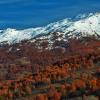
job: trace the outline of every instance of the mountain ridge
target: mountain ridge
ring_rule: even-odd
[[[57,22],[51,23],[46,26],[34,28],[30,28],[22,30],[18,30],[9,28],[5,30],[0,30],[0,42],[7,41],[9,43],[16,43],[26,39],[30,39],[36,37],[38,37],[38,35],[47,35],[49,33],[57,32],[61,32],[62,34],[67,36],[68,37],[75,38],[73,37],[78,38],[79,38],[83,36],[90,36],[88,35],[92,36],[90,35],[100,36],[100,13],[96,13],[94,14],[90,13],[89,15],[81,15],[73,21],[73,20],[67,18],[59,21]]]

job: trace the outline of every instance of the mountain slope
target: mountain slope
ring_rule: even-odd
[[[0,42],[7,41],[9,43],[13,43],[20,42],[20,41],[25,39],[29,39],[40,36],[46,36],[44,35],[48,36],[48,38],[51,37],[49,33],[51,33],[55,32],[59,32],[63,34],[64,36],[66,35],[68,37],[72,37],[70,38],[75,37],[79,38],[81,37],[93,35],[98,36],[100,35],[100,14],[98,13],[94,14],[91,14],[85,17],[84,18],[80,16],[80,17],[73,20],[67,19],[67,18],[63,20],[53,23],[52,23],[48,25],[43,27],[31,28],[22,30],[18,30],[9,28],[5,30],[0,30]],[[47,35],[49,34],[49,36]]]

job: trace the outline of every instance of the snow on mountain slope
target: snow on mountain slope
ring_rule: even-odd
[[[21,41],[21,40],[34,38],[36,35],[43,34],[48,34],[46,33],[57,31],[55,30],[60,29],[64,27],[68,27],[71,23],[71,21],[70,23],[68,19],[64,19],[64,20],[58,22],[52,23],[44,27],[32,28],[22,30],[18,30],[9,28],[5,30],[0,30],[0,42],[7,41],[9,42],[7,43],[13,43]]]
[[[87,36],[88,35],[100,35],[100,14],[96,14],[94,15],[93,15],[84,19],[74,22],[72,25],[65,30],[67,32],[72,31],[74,31],[69,34],[75,36],[76,34],[74,33],[79,33],[79,35]]]
[[[66,18],[66,19],[58,21],[59,22],[52,23],[48,25],[43,27],[31,28],[22,30],[18,30],[9,28],[5,30],[0,30],[0,42],[7,41],[9,43],[11,43],[20,42],[21,40],[34,38],[35,36],[40,35],[46,35],[46,34],[55,32],[55,31],[63,33],[63,35],[66,35],[72,37],[77,37],[91,35],[100,35],[100,14],[98,13],[94,14],[89,14],[89,15],[85,17],[85,14],[84,17],[80,16],[80,18],[76,19],[78,18],[74,19],[74,21],[71,20]]]

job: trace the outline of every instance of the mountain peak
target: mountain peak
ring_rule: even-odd
[[[48,25],[43,27],[31,28],[22,30],[18,30],[9,28],[5,30],[0,30],[0,42],[7,41],[9,43],[13,43],[20,42],[21,40],[34,38],[34,37],[38,35],[42,35],[43,33],[43,35],[54,32],[59,31],[57,32],[62,32],[63,34],[67,34],[69,36],[75,37],[80,36],[95,35],[97,34],[100,35],[100,13],[94,13],[96,14],[91,13],[88,15],[84,15],[86,14],[80,15],[73,20],[67,18],[59,21],[57,22],[51,23]]]

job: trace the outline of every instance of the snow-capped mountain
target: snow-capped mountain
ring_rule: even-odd
[[[83,15],[76,17],[76,19],[72,20],[67,18],[59,21],[57,22],[52,23],[46,26],[34,28],[31,28],[22,30],[18,30],[9,28],[5,30],[0,30],[0,42],[7,41],[9,43],[13,43],[20,42],[22,40],[26,39],[30,39],[36,37],[40,35],[42,36],[43,34],[43,36],[48,34],[49,33],[58,32],[69,37],[76,37],[80,38],[79,37],[92,35],[99,36],[100,34],[100,13],[95,13],[97,14],[90,14],[87,16],[88,15],[84,15],[84,17],[82,17]]]

